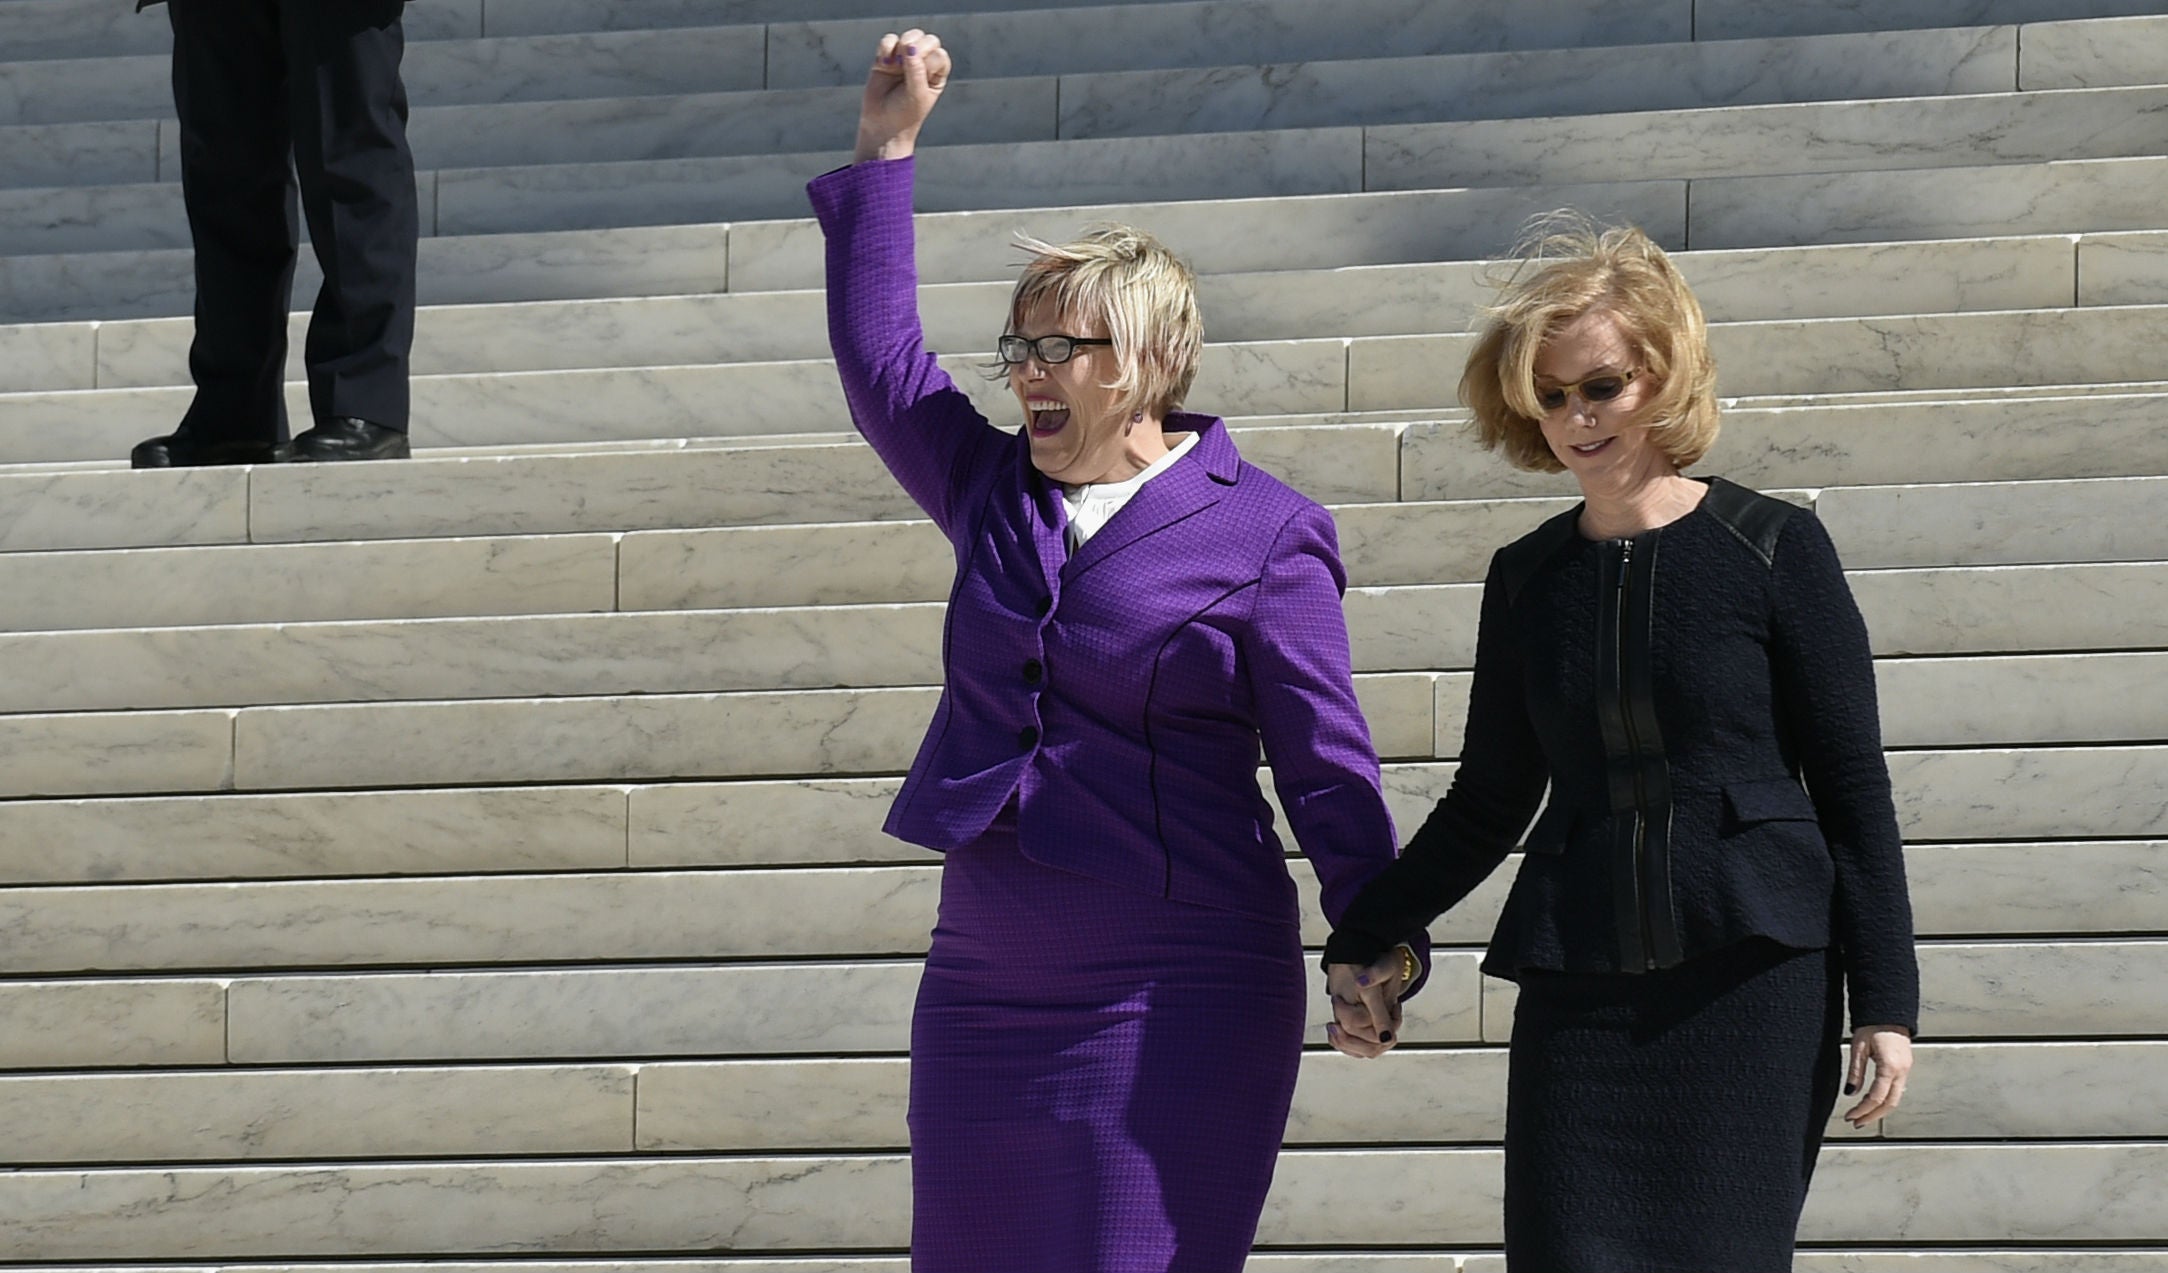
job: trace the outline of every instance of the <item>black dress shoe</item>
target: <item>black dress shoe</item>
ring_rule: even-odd
[[[130,458],[131,468],[139,469],[268,463],[273,460],[274,448],[272,444],[246,441],[200,439],[185,432],[176,433],[149,439],[132,448]]]
[[[334,462],[410,458],[410,444],[406,432],[351,418],[340,418],[321,422],[278,449],[275,458],[280,462]]]

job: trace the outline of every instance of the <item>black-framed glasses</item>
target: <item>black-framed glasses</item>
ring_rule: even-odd
[[[1538,405],[1548,412],[1557,410],[1564,406],[1571,395],[1578,393],[1584,401],[1592,405],[1611,401],[1617,398],[1638,374],[1638,369],[1624,372],[1604,372],[1572,384],[1535,386],[1534,395]]]
[[[1031,339],[1012,334],[1002,336],[997,343],[997,354],[1003,364],[1018,365],[1035,355],[1043,365],[1060,365],[1070,360],[1079,346],[1112,346],[1112,339],[1075,337],[1064,334],[1050,334]]]

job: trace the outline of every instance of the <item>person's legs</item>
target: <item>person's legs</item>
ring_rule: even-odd
[[[139,467],[262,459],[286,435],[283,395],[287,310],[298,233],[287,124],[287,89],[277,7],[273,0],[170,0],[168,11],[174,34],[172,74],[180,140],[182,191],[194,245],[196,331],[188,360],[197,393],[175,436],[136,448]]]
[[[400,0],[282,0],[294,149],[303,211],[324,277],[311,320],[304,355],[315,422],[358,421],[404,434],[409,424],[409,359],[414,329],[418,212],[414,164],[406,137],[408,105],[399,70],[404,48]]]

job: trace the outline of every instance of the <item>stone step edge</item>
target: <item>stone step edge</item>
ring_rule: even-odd
[[[1787,328],[1831,330],[1865,324],[1948,323],[1969,324],[2045,316],[2081,316],[2102,322],[2135,315],[2168,315],[2168,300],[2152,304],[2109,305],[1792,319],[1763,319],[1709,323],[1710,331]],[[834,365],[832,356],[735,362],[670,363],[561,367],[536,370],[481,370],[433,373],[410,377],[413,383],[510,379],[522,381],[600,375],[636,377],[655,373],[728,369],[735,374],[759,374],[776,369],[800,370]],[[1294,345],[1338,344],[1351,355],[1356,346],[1375,347],[1391,343],[1469,339],[1471,332],[1440,331],[1356,336],[1324,335],[1205,343],[1205,353]],[[0,410],[13,399],[70,396],[92,404],[101,398],[190,388],[187,384],[89,389],[0,391]],[[2039,386],[1970,386],[1973,394]],[[1731,403],[1786,395],[1762,394],[1725,399]],[[946,359],[981,357],[970,351],[941,354]],[[1465,408],[1442,404],[1434,410],[1465,414]],[[289,391],[302,387],[304,380],[283,381]],[[2150,382],[2076,382],[2079,386]],[[1955,394],[1965,390],[1932,389],[1917,392]]]

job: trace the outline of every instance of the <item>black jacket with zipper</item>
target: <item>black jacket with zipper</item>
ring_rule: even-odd
[[[1917,970],[1902,850],[1883,753],[1868,636],[1826,531],[1811,513],[1716,478],[1702,503],[1680,520],[1625,540],[1591,541],[1577,533],[1577,507],[1496,553],[1486,580],[1466,736],[1456,779],[1396,864],[1365,887],[1326,946],[1326,962],[1368,963],[1464,897],[1502,863],[1550,790],[1482,967],[1509,980],[1524,969],[1634,973],[1669,967],[1756,936],[1801,949],[1840,947],[1855,1025],[1917,1026]]]

